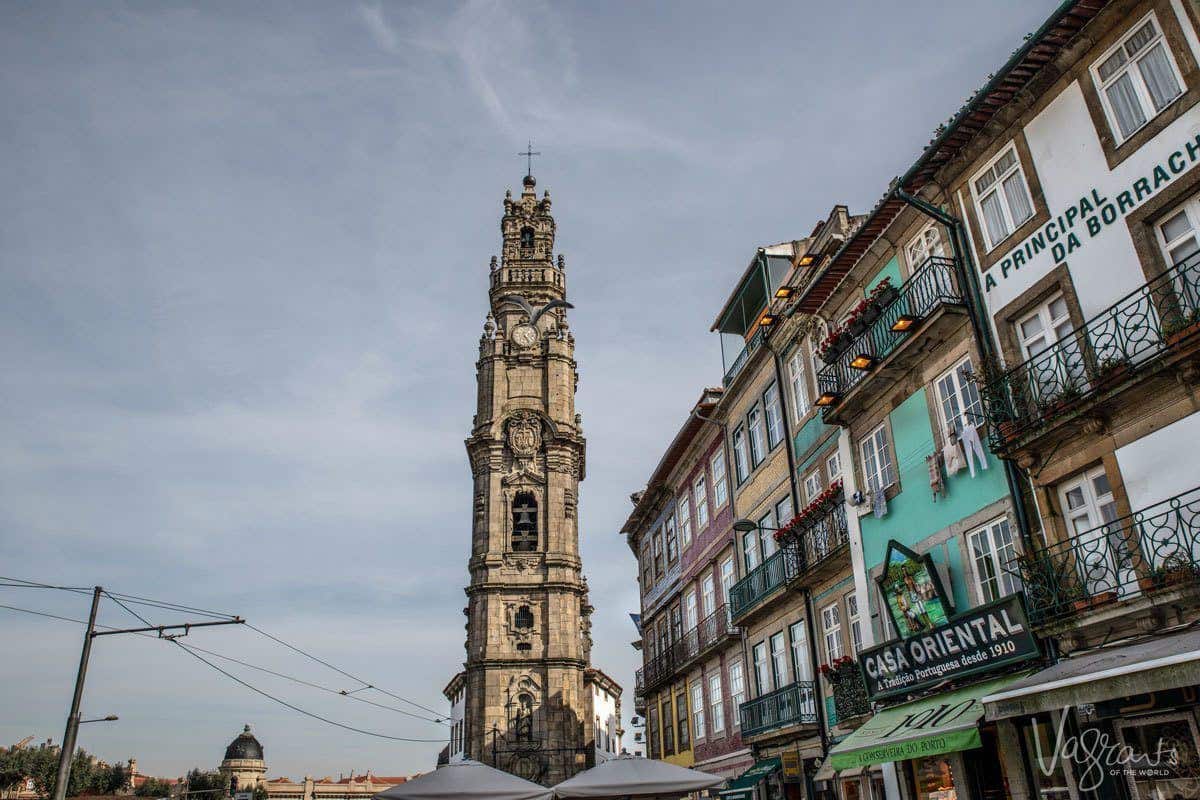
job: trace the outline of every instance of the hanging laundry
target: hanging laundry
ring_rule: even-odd
[[[971,477],[975,476],[974,460],[977,456],[980,463],[980,468],[984,470],[989,469],[985,450],[980,439],[977,427],[968,423],[963,425],[962,434],[962,443],[966,451],[967,464]]]
[[[936,502],[939,495],[943,496],[947,493],[942,471],[942,454],[938,450],[926,457],[929,474],[930,484],[934,503]]]
[[[945,445],[942,451],[943,458],[947,475],[952,476],[956,474],[966,466],[965,460],[962,449],[955,435],[952,434],[947,436]]]
[[[884,489],[873,489],[871,492],[872,515],[878,519],[885,517],[888,512],[886,496]]]

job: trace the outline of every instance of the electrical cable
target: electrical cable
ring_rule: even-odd
[[[340,690],[308,681],[214,651],[194,645],[177,642],[183,648],[193,650],[280,678],[324,692],[337,695],[385,710],[389,710],[400,714],[424,721],[444,725],[450,724],[442,719],[433,719],[416,714],[407,710],[375,702],[368,699],[345,693]],[[58,615],[15,606],[0,604],[0,608],[83,625],[87,624],[85,620]],[[149,639],[159,639],[158,635],[142,632],[133,634]],[[96,627],[115,631],[115,627],[97,623]]]
[[[344,724],[301,708],[254,686],[203,657],[173,638],[166,640],[177,645],[185,652],[228,678],[258,694],[301,714],[340,728],[365,735],[396,741],[431,743],[441,743],[447,739],[421,739],[406,737],[399,737],[367,730]],[[131,609],[124,603],[105,592],[114,602],[147,626],[154,625],[150,621]]]

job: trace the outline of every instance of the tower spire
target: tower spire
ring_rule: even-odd
[[[532,174],[532,156],[541,156],[541,152],[532,151],[532,143],[529,139],[527,146],[527,151],[518,153],[518,155],[527,157],[527,172],[525,177],[526,185],[531,186],[535,184]]]

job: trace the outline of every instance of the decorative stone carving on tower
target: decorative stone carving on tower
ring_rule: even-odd
[[[556,227],[548,191],[538,198],[534,177],[526,175],[519,198],[507,193],[503,203],[501,256],[488,265],[489,303],[477,359],[477,406],[471,434],[466,443],[474,484],[464,672],[464,755],[550,786],[589,766],[594,758],[592,669],[590,665],[590,607],[579,554],[577,518],[578,486],[585,473],[585,443],[574,401],[577,382],[574,341],[568,330],[564,260],[554,255]]]

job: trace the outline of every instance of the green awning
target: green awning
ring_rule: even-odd
[[[973,685],[884,710],[874,716],[831,750],[830,760],[834,769],[839,770],[977,748],[981,743],[978,725],[984,715],[984,707],[980,699],[1024,677],[1024,673]]]
[[[718,793],[723,800],[751,800],[755,786],[773,772],[781,769],[781,757],[778,756],[758,761],[744,773],[731,781],[727,788]]]

